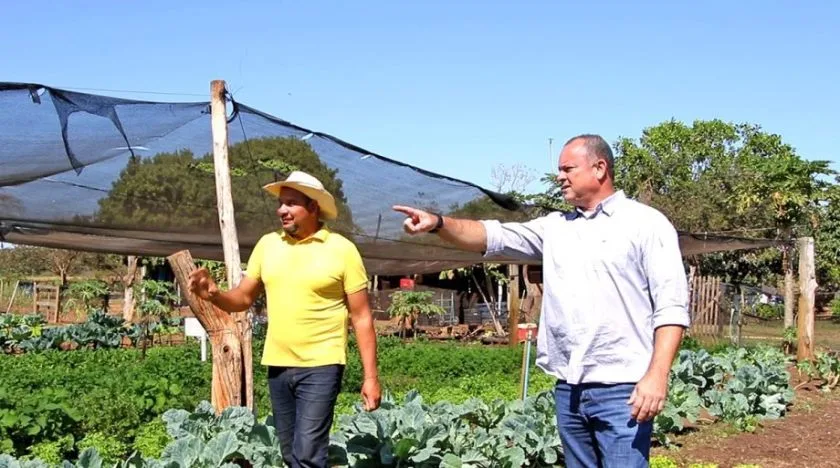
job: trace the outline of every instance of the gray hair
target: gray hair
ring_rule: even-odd
[[[565,146],[575,141],[582,140],[585,149],[590,158],[596,160],[600,159],[605,161],[607,165],[607,171],[611,179],[614,179],[614,156],[611,147],[604,138],[599,135],[591,134],[582,134],[570,138],[565,144]]]

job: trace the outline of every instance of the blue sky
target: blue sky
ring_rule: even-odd
[[[74,1],[48,7],[27,2],[8,2],[0,20],[0,81],[31,81],[59,87],[134,90],[185,93],[175,96],[106,92],[99,93],[140,99],[190,101],[207,99],[211,79],[226,79],[237,100],[300,125],[328,133],[375,152],[438,172],[489,186],[493,165],[523,163],[541,173],[556,167],[549,153],[548,138],[554,138],[554,152],[569,137],[582,132],[600,133],[612,142],[619,136],[638,137],[644,128],[672,118],[686,121],[715,118],[760,124],[768,131],[780,134],[807,159],[831,159],[839,170],[840,44],[840,3],[812,1],[798,6],[792,1],[690,2],[567,2],[392,1],[226,2],[168,1],[131,2]]]

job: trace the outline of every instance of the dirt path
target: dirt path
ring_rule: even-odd
[[[794,406],[787,416],[777,421],[767,421],[754,433],[734,433],[725,429],[720,425],[710,426],[681,438],[677,441],[682,447],[678,450],[656,450],[657,454],[665,455],[675,460],[683,467],[695,463],[715,463],[721,468],[733,467],[740,464],[757,465],[763,468],[792,467],[840,467],[840,396],[837,391],[828,394],[811,387],[798,390]]]

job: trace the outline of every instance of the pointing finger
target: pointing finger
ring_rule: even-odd
[[[416,218],[420,215],[421,211],[411,207],[398,205],[393,206],[393,210],[404,214],[411,217]]]

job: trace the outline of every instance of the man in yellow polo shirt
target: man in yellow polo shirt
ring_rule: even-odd
[[[226,311],[235,312],[247,310],[264,289],[267,298],[268,330],[261,363],[268,367],[268,381],[275,426],[285,462],[289,467],[326,467],[330,429],[346,361],[347,323],[348,316],[357,337],[364,373],[361,395],[366,409],[372,411],[379,406],[381,395],[376,363],[376,337],[367,294],[367,275],[360,255],[354,244],[344,237],[329,230],[321,221],[336,219],[337,211],[334,199],[317,178],[296,170],[284,181],[266,185],[265,190],[279,198],[278,213],[283,229],[264,235],[257,243],[249,259],[246,274],[235,289],[221,292],[205,269],[197,269],[190,277],[190,288],[197,295]]]

